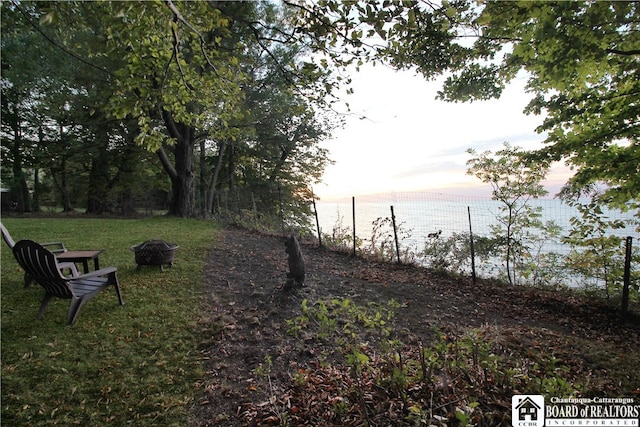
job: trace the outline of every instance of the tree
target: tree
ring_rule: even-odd
[[[279,17],[268,5],[261,7],[256,3],[168,3],[166,8],[138,12],[134,28],[127,22],[128,32],[132,31],[141,40],[150,40],[149,44],[138,45],[127,61],[129,65],[122,76],[123,94],[132,93],[135,97],[117,97],[113,106],[117,112],[122,99],[136,99],[134,106],[123,106],[127,114],[138,115],[142,128],[140,141],[152,149],[157,148],[163,164],[173,183],[171,214],[191,217],[195,212],[195,168],[194,147],[203,137],[223,141],[221,147],[227,148],[237,136],[233,124],[249,113],[244,110],[242,87],[249,83],[241,61],[249,47],[254,45],[271,57],[272,44],[289,42],[275,39],[268,20]],[[278,62],[278,71],[302,86],[310,82],[308,73],[302,80],[292,59],[285,62]],[[154,23],[165,21],[171,29],[171,34],[159,35],[153,33],[157,27]],[[162,121],[165,129],[160,132],[153,124],[156,118],[146,111],[160,111],[157,115]],[[153,76],[141,83],[134,75]],[[142,55],[138,50],[149,51],[148,55]],[[165,130],[170,139],[165,138]],[[143,91],[144,96],[136,92]]]
[[[134,118],[141,129],[135,141],[157,154],[172,183],[172,197],[169,214],[194,217],[197,213],[195,152],[197,147],[207,148],[205,141],[217,141],[222,147],[237,136],[233,124],[244,116],[242,88],[248,83],[242,64],[246,50],[255,49],[276,60],[278,72],[286,76],[292,88],[296,84],[299,92],[313,95],[320,101],[333,84],[328,84],[327,73],[298,58],[309,53],[298,49],[298,54],[283,61],[274,54],[277,46],[298,45],[305,34],[298,34],[288,25],[289,17],[270,2],[198,2],[168,1],[163,3],[141,2],[97,2],[38,4],[40,20],[55,29],[57,39],[77,42],[81,38],[73,36],[74,32],[94,35],[83,43],[74,43],[75,57],[93,64],[105,71],[111,82],[111,95],[100,109],[108,116],[119,120]],[[114,58],[113,62],[101,67],[100,58]],[[201,184],[207,181],[201,176]]]
[[[310,194],[309,187],[319,180],[328,161],[327,151],[319,147],[318,143],[329,135],[334,125],[330,115],[320,109],[314,93],[309,93],[310,78],[304,73],[286,72],[282,69],[285,63],[304,70],[305,50],[298,45],[263,41],[246,47],[239,60],[246,80],[242,87],[243,99],[239,106],[245,113],[239,118],[229,123],[230,130],[235,130],[233,136],[208,144],[215,147],[207,163],[212,171],[208,184],[206,211],[211,213],[216,192],[224,187],[231,191],[241,190],[252,194],[252,202],[261,213],[275,215],[283,205],[289,215],[302,218],[309,213],[302,208],[308,205]],[[272,30],[273,34],[267,38],[276,40],[279,32]],[[265,14],[276,13],[270,6]],[[306,73],[314,71],[307,67]],[[279,19],[267,18],[273,22]]]
[[[560,194],[564,202],[578,210],[579,216],[571,218],[570,223],[571,227],[568,234],[562,241],[571,246],[571,251],[566,258],[566,266],[580,277],[584,277],[586,285],[590,279],[595,279],[594,285],[598,287],[603,286],[607,298],[611,298],[611,293],[622,290],[623,282],[623,270],[625,254],[624,238],[611,232],[633,226],[633,220],[612,219],[610,213],[601,207],[605,204],[598,199],[603,195],[603,190],[594,184],[584,188],[577,189],[566,186]],[[638,271],[635,267],[633,290],[638,291]],[[637,267],[640,255],[636,249],[632,259],[633,264]]]
[[[490,81],[508,81],[522,69],[529,74],[528,90],[535,95],[526,112],[547,115],[538,131],[547,132],[546,147],[538,151],[532,160],[543,157],[553,160],[564,160],[575,168],[576,172],[570,183],[583,187],[596,182],[604,182],[608,187],[602,200],[621,208],[638,207],[637,190],[640,186],[640,148],[639,144],[640,122],[637,105],[640,98],[640,30],[640,2],[530,2],[520,3],[490,2],[474,22],[482,29],[482,36],[475,44],[472,59],[478,61],[482,50],[504,55],[498,69],[479,68]],[[455,93],[450,91],[443,94],[455,97]]]
[[[330,115],[317,111],[308,97],[298,92],[289,80],[276,71],[272,61],[267,61],[266,69],[272,70],[249,86],[246,95],[248,118],[252,125],[252,131],[242,143],[238,144],[236,154],[245,160],[234,165],[243,168],[244,184],[260,195],[263,211],[274,214],[274,207],[279,205],[280,201],[273,200],[278,193],[287,195],[286,199],[281,201],[289,206],[289,212],[301,218],[309,214],[308,205],[311,198],[310,189],[313,184],[319,181],[329,160],[327,150],[319,147],[318,143],[328,137],[334,125]],[[292,52],[279,52],[285,55],[296,55]],[[270,199],[267,194],[273,195]]]
[[[34,107],[35,101],[46,88],[43,81],[38,79],[44,65],[31,63],[23,54],[29,46],[38,56],[42,56],[43,45],[42,40],[24,31],[24,27],[19,24],[19,16],[15,10],[3,10],[2,29],[2,54],[1,58],[2,80],[1,110],[2,160],[3,165],[11,165],[11,173],[10,185],[16,204],[16,209],[21,212],[31,211],[32,202],[28,186],[25,168],[31,165],[33,160],[33,152],[34,136],[37,132],[34,125],[37,121],[37,111]],[[14,26],[7,25],[13,21]]]
[[[240,113],[236,107],[241,98],[239,85],[243,81],[238,65],[231,51],[222,50],[223,39],[230,34],[230,21],[219,9],[205,2],[167,3],[163,5],[142,2],[109,4],[111,20],[105,30],[112,55],[122,52],[126,66],[116,71],[117,88],[108,108],[116,118],[135,117],[141,129],[137,142],[158,153],[161,162],[172,183],[172,194],[169,214],[188,217],[196,215],[196,178],[194,150],[199,140],[215,132],[222,133],[232,119]]]
[[[133,139],[121,135],[137,128],[129,123],[108,118],[101,106],[111,96],[107,64],[116,67],[117,59],[108,59],[101,53],[99,43],[99,14],[91,14],[92,9],[79,9],[87,23],[95,24],[88,27],[76,25],[77,31],[70,31],[58,39],[51,27],[42,28],[39,24],[39,16],[47,17],[32,3],[4,3],[2,9],[3,116],[3,146],[12,147],[11,151],[5,150],[7,164],[11,164],[16,178],[22,177],[23,194],[30,195],[27,187],[33,186],[33,210],[39,209],[40,199],[49,180],[56,189],[65,211],[70,211],[74,204],[85,203],[87,213],[98,214],[114,211],[120,196],[114,191],[134,182],[122,183],[122,170],[128,162],[128,158],[116,154],[125,152],[135,157],[140,152],[132,146]],[[91,62],[82,61],[68,49],[98,44]],[[27,184],[26,173],[20,171],[25,167],[34,173]]]
[[[312,4],[291,2],[303,15],[299,25],[319,38],[318,48],[339,59],[357,54],[360,59],[386,60],[398,68],[415,68],[428,79],[450,72],[438,97],[450,101],[469,101],[499,97],[506,84],[524,72],[533,97],[525,112],[546,115],[538,132],[546,132],[545,147],[535,152],[530,161],[564,160],[576,170],[570,184],[584,187],[595,182],[605,183],[608,187],[601,201],[625,209],[638,209],[638,189],[640,185],[640,116],[637,109],[640,96],[640,37],[640,2],[608,2],[586,1],[558,2],[520,2],[455,0],[438,2],[418,1],[346,2],[329,0]]]
[[[531,164],[523,160],[522,149],[505,143],[504,148],[493,153],[488,151],[478,154],[473,148],[466,151],[474,157],[467,161],[468,169],[467,173],[475,176],[492,187],[492,198],[501,203],[500,214],[497,218],[499,224],[491,227],[493,232],[502,241],[505,252],[504,257],[508,282],[512,285],[516,283],[515,265],[523,258],[527,256],[527,242],[529,238],[529,229],[542,229],[546,226],[539,220],[541,208],[532,206],[529,201],[548,194],[541,182],[545,177],[548,171],[549,165],[543,162]]]

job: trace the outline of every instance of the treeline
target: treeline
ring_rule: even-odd
[[[287,198],[287,206],[307,212],[311,184],[320,178],[329,159],[319,143],[329,135],[338,121],[323,107],[326,95],[336,83],[329,68],[322,69],[307,62],[311,53],[301,37],[293,37],[291,12],[270,2],[16,2],[2,2],[2,179],[4,207],[20,212],[38,212],[45,206],[61,206],[64,211],[79,209],[91,214],[134,214],[137,207],[163,209],[176,216],[206,216],[215,210],[216,193],[240,187],[264,196],[260,202],[275,213],[281,205],[276,197]]]
[[[171,216],[204,216],[214,209],[217,190],[241,187],[289,198],[302,208],[311,200],[310,189],[330,160],[318,144],[338,123],[331,107],[340,91],[351,92],[345,68],[369,61],[418,72],[428,79],[446,75],[437,98],[456,103],[499,98],[508,82],[525,77],[531,99],[524,112],[540,116],[541,148],[521,154],[523,169],[554,162],[566,162],[574,171],[563,191],[566,197],[591,199],[593,213],[606,207],[640,213],[638,195],[640,184],[640,124],[637,105],[640,97],[640,31],[638,2],[479,2],[472,0],[449,2],[303,0],[262,1],[66,2],[26,2],[15,0],[2,3],[2,186],[12,187],[17,211],[36,210],[49,199],[68,210],[81,205],[90,213],[130,210],[137,197],[162,198]]]

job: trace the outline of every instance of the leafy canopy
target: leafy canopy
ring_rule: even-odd
[[[570,185],[582,187],[595,182],[604,182],[610,188],[603,200],[618,207],[638,208],[637,194],[640,183],[639,115],[640,85],[640,9],[640,2],[598,2],[594,1],[556,2],[527,1],[517,2],[494,1],[478,2],[472,0],[351,2],[324,0],[311,5],[296,4],[304,13],[304,29],[320,36],[329,33],[317,47],[336,58],[348,58],[347,51],[361,58],[386,61],[398,68],[415,68],[428,79],[449,72],[438,98],[450,101],[472,101],[499,97],[507,83],[524,73],[532,99],[525,111],[531,114],[540,114],[545,117],[537,132],[546,133],[545,145],[531,160],[564,160],[576,170]]]

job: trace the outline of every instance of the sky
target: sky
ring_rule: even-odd
[[[477,101],[470,103],[450,103],[434,99],[445,78],[429,81],[412,71],[397,71],[385,66],[366,65],[351,74],[354,94],[342,97],[351,107],[345,126],[335,130],[333,137],[321,145],[330,151],[329,157],[336,163],[327,167],[321,184],[314,186],[314,192],[324,201],[379,193],[421,191],[460,195],[491,196],[491,187],[466,173],[466,162],[471,156],[465,151],[471,147],[480,152],[500,149],[505,141],[526,149],[540,148],[545,136],[536,133],[534,129],[542,123],[542,116],[526,116],[522,111],[532,96],[525,91],[526,78],[519,78],[508,86],[499,100]],[[570,174],[564,165],[556,165],[552,169],[545,184],[552,197]]]

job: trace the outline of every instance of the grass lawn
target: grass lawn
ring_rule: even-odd
[[[41,218],[6,218],[2,221],[16,241],[25,238],[41,242],[62,241],[69,250],[105,249],[100,258],[100,267],[117,266],[125,306],[119,306],[114,288],[108,289],[88,302],[81,310],[76,323],[70,327],[65,325],[70,301],[57,299],[51,301],[42,321],[35,319],[44,290],[35,283],[24,290],[22,271],[3,241],[1,251],[1,362],[1,425],[89,425],[182,426],[187,423],[188,411],[194,401],[203,372],[198,346],[198,320],[203,308],[203,271],[206,254],[212,248],[218,228],[215,222],[161,217],[140,220]],[[162,239],[179,245],[173,268],[144,267],[138,272],[130,247],[149,239]]]

